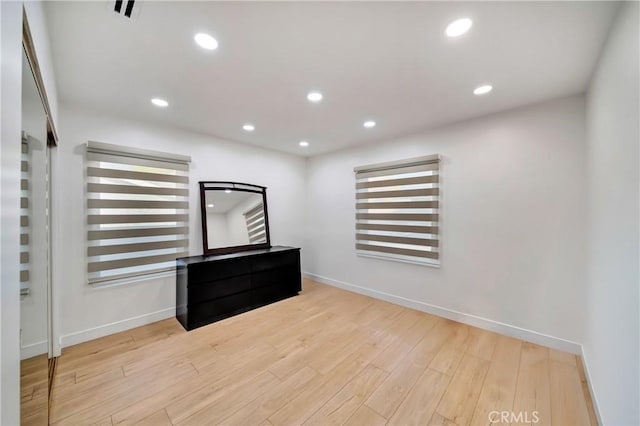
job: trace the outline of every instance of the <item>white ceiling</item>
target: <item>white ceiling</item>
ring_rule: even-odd
[[[60,100],[139,120],[155,122],[301,155],[313,155],[353,145],[382,140],[555,97],[584,92],[618,6],[615,2],[139,2],[140,12],[132,21],[114,14],[106,1],[88,2],[46,2]],[[443,31],[449,22],[462,16],[473,19],[472,31],[456,39],[447,38]],[[206,52],[193,42],[195,32],[208,32],[219,41],[219,49]],[[481,83],[491,83],[495,90],[484,97],[473,96],[472,90]],[[305,95],[314,88],[325,94],[320,104],[309,103]],[[171,103],[167,109],[154,108],[148,100],[153,97],[163,97]],[[364,119],[374,119],[379,124],[369,131],[362,126]],[[257,127],[253,134],[242,131],[242,125],[249,121]],[[311,145],[305,149],[298,147],[298,140],[308,140]]]
[[[251,192],[234,191],[227,193],[221,190],[205,190],[205,203],[207,206],[207,211],[210,213],[226,213],[241,204],[247,202],[251,199],[254,199],[256,204],[262,201],[262,194],[259,194]],[[214,207],[208,207],[209,204],[214,204]]]

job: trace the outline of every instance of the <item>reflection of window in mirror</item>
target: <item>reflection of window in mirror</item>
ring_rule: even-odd
[[[248,210],[243,214],[245,218],[248,238],[250,244],[262,243],[266,242],[266,236],[264,212],[264,207],[262,201]]]

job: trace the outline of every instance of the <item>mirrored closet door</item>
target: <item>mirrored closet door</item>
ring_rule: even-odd
[[[48,403],[50,391],[50,361],[51,357],[50,296],[50,187],[49,168],[50,160],[48,140],[48,116],[27,53],[23,50],[22,69],[22,130],[21,147],[20,165],[21,169],[20,226],[20,297],[21,393],[21,425],[48,425]]]

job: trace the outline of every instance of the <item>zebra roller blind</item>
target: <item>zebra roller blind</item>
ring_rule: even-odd
[[[88,280],[90,284],[166,271],[174,269],[176,258],[187,255],[189,228],[189,157],[93,142],[88,142],[87,147],[87,170]]]
[[[426,156],[391,162],[369,165],[355,168],[356,186],[356,250],[358,254],[429,265],[439,265],[439,162],[439,155]]]
[[[261,202],[244,213],[247,229],[248,236],[250,244],[266,242],[266,233],[264,211],[264,205]]]
[[[20,295],[29,295],[30,267],[30,202],[31,198],[30,195],[31,169],[30,152],[27,133],[23,131],[21,147],[21,186],[20,209]]]

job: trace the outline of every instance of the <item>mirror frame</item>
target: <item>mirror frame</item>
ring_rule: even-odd
[[[223,181],[199,181],[200,192],[201,214],[202,230],[203,252],[204,256],[210,255],[236,253],[236,252],[271,248],[268,212],[266,191],[266,187],[250,184],[237,182]],[[265,243],[252,244],[236,246],[209,248],[208,239],[206,205],[205,195],[207,190],[224,190],[231,189],[237,191],[257,193],[262,195],[264,209],[266,241]]]

